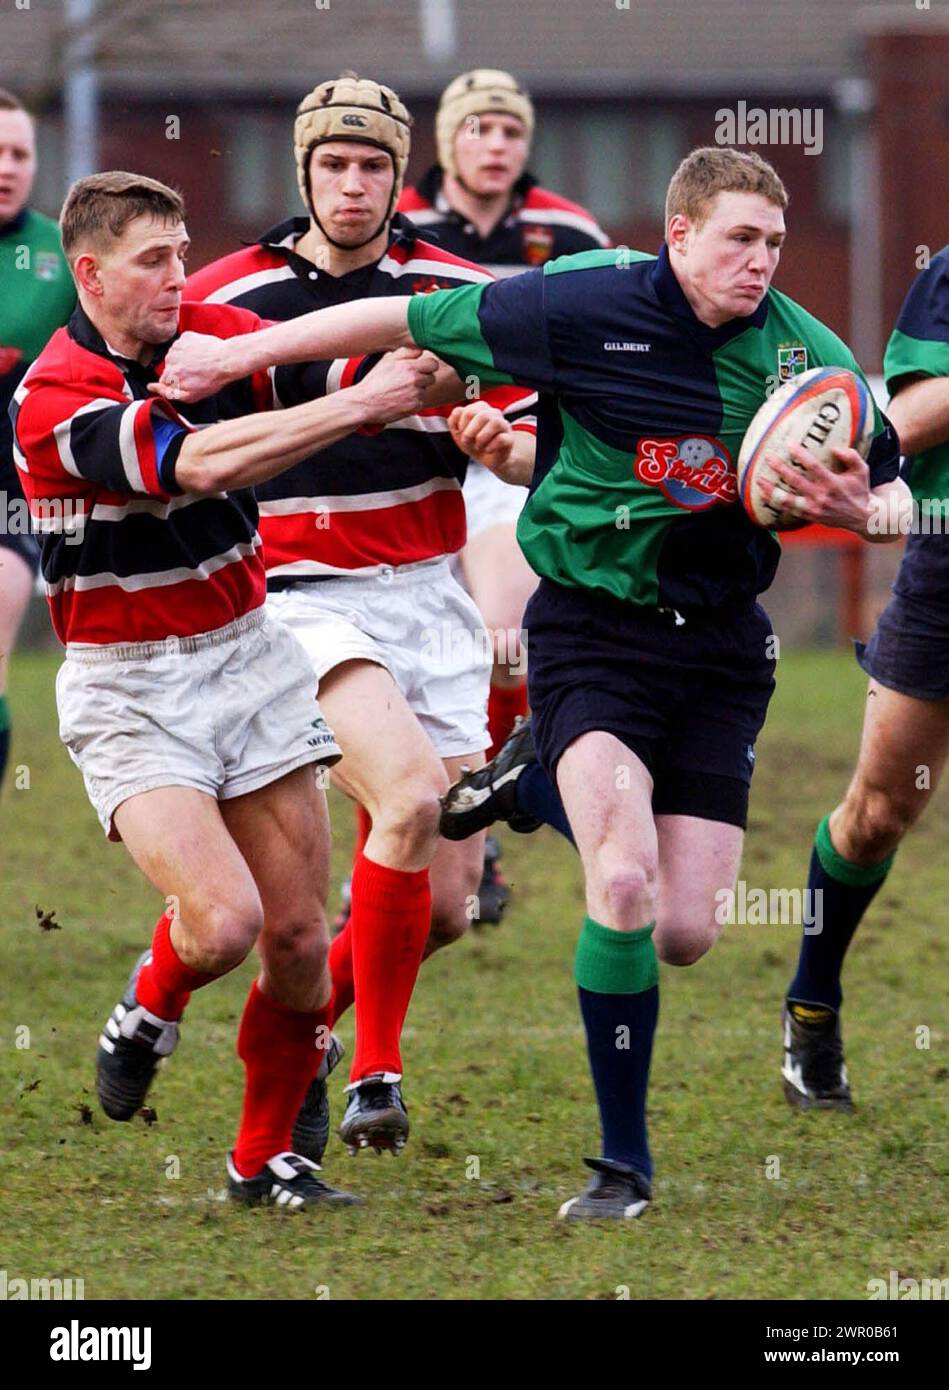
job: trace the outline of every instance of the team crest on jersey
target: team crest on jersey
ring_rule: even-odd
[[[60,274],[60,260],[55,252],[37,252],[35,259],[35,273],[38,278],[48,282],[58,279]]]
[[[717,503],[734,503],[738,498],[736,471],[730,455],[722,443],[713,437],[702,435],[689,435],[666,439],[639,439],[634,463],[634,474],[640,482],[659,488],[675,506],[688,510],[703,510]]]
[[[808,356],[806,347],[801,343],[778,345],[778,379],[783,383],[808,370]]]
[[[522,230],[524,259],[530,266],[539,266],[548,261],[553,251],[554,235],[549,228],[536,225],[525,225]]]

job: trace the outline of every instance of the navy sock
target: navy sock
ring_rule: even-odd
[[[3,778],[9,755],[10,735],[9,709],[6,697],[0,694],[0,785],[2,785]]]
[[[629,934],[611,930],[587,918],[578,944],[576,968],[580,1007],[586,1032],[588,1052],[602,1126],[602,1157],[627,1164],[649,1180],[653,1174],[647,1136],[646,1099],[652,1045],[658,1017],[658,970],[652,940],[653,925]]]
[[[533,763],[522,771],[515,785],[515,798],[518,809],[551,826],[574,845],[574,838],[558,791],[539,762]]]
[[[893,860],[892,855],[880,865],[866,869],[848,862],[834,849],[829,830],[829,817],[825,817],[818,829],[811,858],[807,888],[808,915],[815,918],[814,926],[821,929],[803,935],[797,972],[788,989],[789,999],[822,1004],[838,1010],[842,1002],[841,973],[844,957],[858,925],[886,877]]]

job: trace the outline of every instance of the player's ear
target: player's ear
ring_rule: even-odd
[[[102,290],[101,269],[97,258],[90,253],[84,252],[77,256],[73,269],[78,287],[87,294],[96,297],[101,296]]]
[[[689,218],[683,213],[675,213],[670,217],[666,233],[666,240],[670,250],[681,251],[685,249],[691,225]]]

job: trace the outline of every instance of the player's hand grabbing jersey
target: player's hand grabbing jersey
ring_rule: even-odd
[[[685,608],[749,603],[771,583],[780,552],[775,536],[753,525],[737,499],[735,460],[750,421],[791,360],[803,368],[833,364],[859,371],[850,351],[831,331],[784,294],[770,290],[755,313],[712,330],[698,321],[675,278],[664,247],[658,258],[635,252],[591,252],[566,258],[514,278],[411,301],[408,324],[414,340],[452,364],[461,376],[476,375],[486,384],[515,382],[541,392],[537,462],[528,501],[518,523],[518,539],[534,571],[563,585],[604,591],[630,603]],[[869,459],[871,488],[897,477],[899,452],[895,434],[879,411]]]
[[[256,488],[269,587],[273,589],[325,575],[368,574],[458,551],[465,543],[465,510],[461,487],[468,462],[452,441],[446,423],[452,407],[431,408],[375,431],[354,434]],[[378,262],[336,278],[323,272],[292,250],[309,225],[306,218],[289,219],[268,232],[254,246],[227,256],[189,277],[185,297],[246,308],[266,319],[283,321],[329,305],[377,295],[424,296],[433,289],[489,283],[486,271],[419,240],[414,227],[397,215],[387,251]],[[310,365],[307,384],[313,393],[335,391],[360,379],[377,358],[353,358]],[[517,429],[535,429],[535,396],[503,385],[484,397],[507,413]]]
[[[161,358],[149,369],[112,353],[82,310],[77,308],[65,329],[58,330],[23,379],[11,405],[17,464],[35,528],[42,532],[44,576],[55,630],[63,642],[91,644],[143,642],[213,631],[263,603],[265,587],[255,500],[250,490],[209,495],[184,494],[175,481],[175,461],[188,430],[271,407],[274,387],[267,372],[234,384],[214,396],[179,410],[147,391],[161,373]],[[228,337],[261,327],[256,315],[226,307],[183,304],[178,328]],[[291,396],[290,381],[302,375],[302,369],[284,369],[282,392]]]
[[[417,225],[432,234],[440,248],[479,264],[499,278],[518,273],[519,269],[536,267],[561,256],[610,246],[609,238],[589,212],[580,205],[541,187],[528,172],[517,181],[510,210],[483,239],[475,227],[449,205],[443,190],[443,170],[434,165],[415,188],[403,190],[398,207]]]

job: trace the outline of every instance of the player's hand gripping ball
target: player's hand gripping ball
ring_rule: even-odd
[[[745,510],[755,523],[770,530],[791,530],[810,524],[800,516],[798,496],[767,460],[771,454],[799,472],[804,471],[800,463],[791,456],[790,448],[795,445],[805,448],[832,472],[843,472],[843,466],[833,453],[834,448],[853,448],[865,460],[874,430],[874,412],[871,394],[861,379],[847,369],[821,366],[793,377],[770,396],[755,415],[745,435],[738,458],[738,491]],[[772,485],[762,490],[763,479]]]

